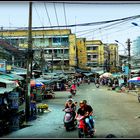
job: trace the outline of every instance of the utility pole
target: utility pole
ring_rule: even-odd
[[[33,55],[32,50],[32,2],[29,2],[29,20],[28,35],[28,46],[27,61],[27,69],[26,84],[26,88],[25,103],[25,118],[26,122],[28,122],[30,115],[30,80],[32,77],[32,68],[31,68]]]
[[[53,62],[54,50],[52,48],[52,62],[51,67],[52,65],[51,71],[53,74]]]
[[[41,60],[40,58],[41,71],[43,75],[44,72],[44,67],[45,63],[44,54],[44,48],[42,48],[40,54]]]
[[[129,41],[131,40],[129,38],[126,43],[127,43],[128,49],[128,62],[129,64],[131,59],[130,50],[130,45],[131,47],[130,43],[133,43]]]
[[[128,80],[130,78],[131,70],[131,66],[130,62],[131,60],[130,49],[131,51],[130,47],[132,42],[131,42],[129,38],[126,43],[127,43],[128,55],[128,70],[129,68],[128,76]]]

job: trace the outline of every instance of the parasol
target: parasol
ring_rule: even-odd
[[[140,85],[140,77],[134,77],[130,79],[129,78],[128,82],[133,83],[139,83]]]
[[[105,73],[99,76],[101,77],[99,78],[103,77],[107,77],[105,78],[109,77],[113,77],[114,76],[110,73],[107,72]]]
[[[42,82],[35,80],[31,80],[30,82],[30,86],[33,87],[40,87],[44,85]]]

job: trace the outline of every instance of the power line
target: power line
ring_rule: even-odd
[[[57,13],[55,5],[55,2],[54,5],[55,14],[58,26],[56,27],[60,27],[59,24]]]
[[[65,3],[63,3],[64,15],[65,19],[65,23],[66,25],[67,26],[67,22],[66,13],[65,7]],[[66,26],[66,29],[68,28]]]
[[[110,24],[96,29],[88,31],[85,33],[78,35],[79,36],[80,36],[91,33],[91,32],[96,31],[100,29],[105,29],[108,28],[106,29],[111,28],[115,28],[111,26],[117,25],[118,27],[118,25],[121,26],[118,24],[124,24],[124,23],[129,21],[129,19],[125,21],[118,21],[120,22]]]
[[[135,15],[137,16],[132,16],[124,18],[117,19],[113,20],[104,21],[96,22],[91,22],[85,23],[75,24],[65,25],[51,26],[43,26],[45,27],[37,26],[39,27],[35,26],[37,27],[32,27],[32,29],[48,28],[56,28],[60,27],[58,28],[63,27],[68,27],[83,26],[88,26],[99,25],[109,23],[120,21],[126,20],[130,19],[129,20],[140,18],[140,15]],[[29,29],[26,27],[20,27],[23,29]],[[11,27],[14,28],[20,28],[18,27]]]
[[[39,18],[40,22],[42,25],[43,26],[43,24],[40,17],[36,8],[34,4],[34,6],[35,10]],[[45,27],[41,27],[43,28]]]
[[[129,26],[129,28],[123,29],[124,30],[120,29],[119,30],[112,32],[109,33],[112,34],[119,32],[119,33],[125,30],[129,30],[134,27]],[[93,36],[91,35],[87,35],[89,36],[85,36],[88,37]],[[101,36],[103,36],[107,35],[105,34],[103,35]],[[97,35],[96,37],[98,37]]]
[[[44,1],[45,11],[46,11],[49,22],[50,26],[52,26],[49,14],[45,3]]]

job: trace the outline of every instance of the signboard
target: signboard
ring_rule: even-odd
[[[12,92],[8,94],[8,97],[10,101],[10,108],[13,109],[18,109],[19,105],[19,93],[17,92]]]
[[[7,71],[11,71],[12,70],[12,66],[11,65],[7,65],[6,69]]]
[[[129,67],[127,66],[125,66],[125,72],[124,72],[127,76],[129,73]]]
[[[2,72],[6,72],[6,60],[4,60],[0,59],[0,71]]]

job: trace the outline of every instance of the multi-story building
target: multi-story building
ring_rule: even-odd
[[[32,30],[32,48],[34,51],[34,62],[38,62],[40,60],[44,59],[45,64],[53,64],[54,68],[56,66],[63,69],[70,66],[70,67],[74,67],[77,65],[76,56],[76,38],[75,34],[72,34],[70,29],[65,29],[57,30],[59,29],[51,30],[47,30],[43,29],[45,30]],[[0,35],[3,39],[3,37],[13,45],[17,46],[20,50],[23,49],[27,49],[28,47],[28,30],[12,30],[4,31],[6,30],[2,30],[0,31]]]
[[[88,40],[86,41],[87,55],[87,66],[96,67],[102,67],[104,63],[104,47],[103,43],[99,40]]]
[[[118,48],[118,44],[114,43],[109,43],[111,44],[103,44],[105,45],[104,48],[104,66],[106,69],[106,71],[116,71],[116,67],[119,66],[119,61]]]
[[[76,39],[77,49],[77,67],[82,68],[80,69],[84,69],[88,66],[86,66],[87,62],[87,58],[86,45],[86,38],[78,38]]]

